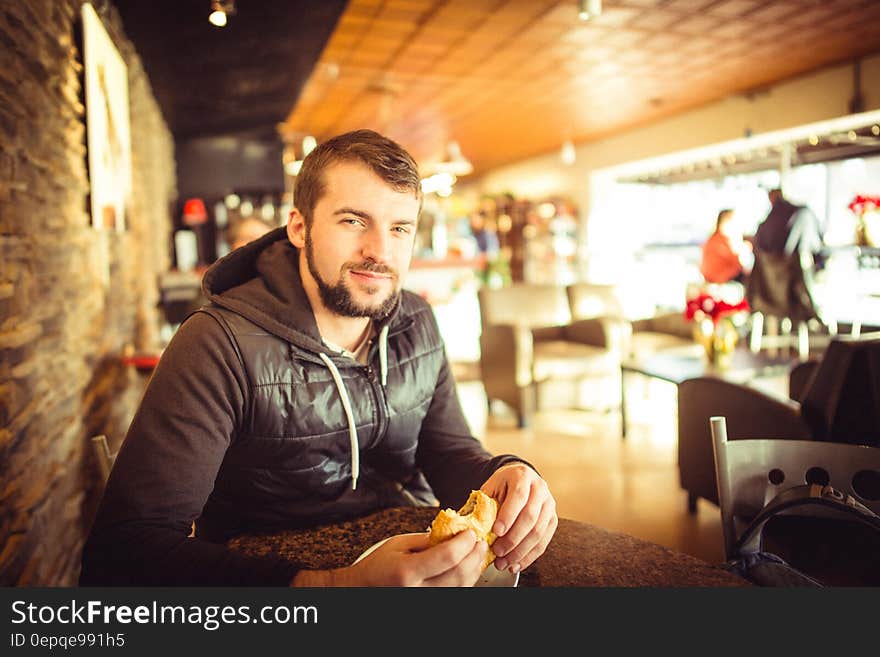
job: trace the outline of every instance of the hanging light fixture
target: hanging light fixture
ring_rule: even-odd
[[[449,173],[455,176],[462,176],[470,174],[473,170],[473,165],[462,153],[459,143],[453,140],[448,142],[447,147],[447,159],[443,160],[437,167],[438,171]]]
[[[302,140],[302,145],[303,157],[307,156],[317,145],[317,141],[315,137],[311,135],[306,135]]]
[[[602,14],[602,0],[579,0],[578,5],[578,16],[581,21],[587,21]]]
[[[570,139],[566,139],[563,143],[561,148],[560,155],[561,160],[566,166],[570,166],[574,164],[576,160],[576,153],[574,145]]]
[[[467,175],[473,172],[474,168],[472,163],[462,153],[459,143],[455,140],[447,142],[444,159],[440,161],[427,164],[424,168],[425,177],[421,180],[423,193],[435,193],[441,196],[449,196],[458,177]]]
[[[234,0],[212,0],[211,5],[212,10],[208,18],[209,22],[213,25],[218,27],[222,27],[226,26],[228,17],[235,14]]]

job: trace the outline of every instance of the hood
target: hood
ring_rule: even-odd
[[[204,275],[202,285],[205,296],[213,303],[238,313],[270,333],[315,353],[335,354],[323,344],[308,297],[303,287],[299,269],[299,249],[289,242],[285,227],[279,227],[250,243],[231,252],[212,265]],[[394,321],[399,307],[399,303],[389,316],[377,325],[377,331]]]

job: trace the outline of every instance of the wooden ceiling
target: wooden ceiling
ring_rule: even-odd
[[[578,0],[350,0],[282,129],[291,143],[307,133],[322,139],[354,128],[369,127],[385,132],[405,145],[425,165],[442,158],[448,140],[456,140],[479,172],[542,153],[557,151],[566,138],[578,143],[597,139],[731,95],[754,93],[778,81],[880,51],[880,3],[876,0],[604,0],[602,14],[586,23],[578,20]]]

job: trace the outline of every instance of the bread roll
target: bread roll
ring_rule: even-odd
[[[451,509],[441,510],[432,522],[430,528],[429,541],[430,545],[435,545],[467,529],[472,529],[476,535],[478,539],[485,540],[489,546],[483,566],[483,570],[494,561],[495,557],[491,547],[496,537],[491,530],[496,518],[498,505],[495,500],[479,490],[473,490],[465,504],[457,512]]]

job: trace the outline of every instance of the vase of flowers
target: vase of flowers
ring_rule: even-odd
[[[738,315],[747,313],[749,309],[748,303],[744,298],[734,303],[704,290],[686,302],[685,318],[693,322],[693,334],[696,341],[704,347],[707,359],[712,364],[722,368],[729,365],[739,337],[738,330],[734,320]]]
[[[849,203],[848,208],[857,216],[856,235],[857,244],[864,246],[880,247],[880,196],[874,196],[856,195],[854,199]]]

